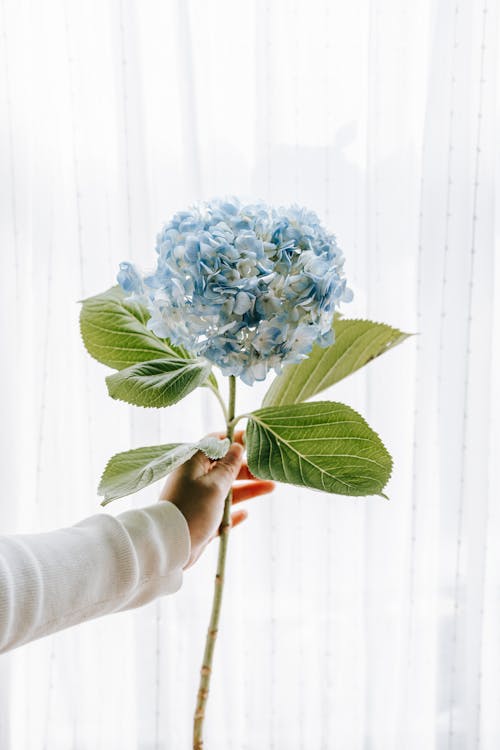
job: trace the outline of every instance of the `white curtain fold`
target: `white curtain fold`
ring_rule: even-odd
[[[283,204],[295,202],[314,208],[336,234],[356,298],[343,314],[384,321],[417,335],[326,394],[363,412],[396,459],[386,501],[379,498],[349,499],[284,487],[251,503],[249,521],[231,537],[227,586],[207,720],[207,749],[344,750],[496,750],[500,742],[500,596],[500,515],[496,469],[500,452],[498,200],[498,4],[489,0],[421,0],[412,4],[391,0],[200,1],[2,0],[0,7],[0,347],[1,477],[0,532],[34,532],[68,525],[101,510],[96,488],[101,470],[112,453],[145,444],[193,438],[222,426],[217,403],[201,391],[163,413],[130,408],[107,398],[103,368],[86,355],[78,331],[79,300],[113,284],[120,259],[151,267],[156,232],[171,214],[196,199],[231,194]],[[181,592],[136,611],[103,618],[28,645],[0,658],[0,746],[6,750],[95,750],[187,750],[215,567],[215,544],[185,577]],[[155,486],[105,509],[112,514],[156,500]],[[256,406],[267,385],[238,389],[239,411]]]

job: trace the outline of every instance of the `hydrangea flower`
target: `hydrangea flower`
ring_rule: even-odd
[[[326,347],[335,341],[332,326],[336,306],[353,298],[343,276],[344,257],[336,242],[335,236],[327,232],[314,212],[298,206],[272,207],[264,203],[243,204],[235,198],[200,203],[175,214],[157,236],[157,265],[154,274],[144,277],[129,263],[121,263],[118,281],[126,293],[146,304],[151,315],[147,326],[159,337],[166,338],[217,365],[224,375],[237,375],[250,386],[255,380],[263,380],[272,368],[279,374],[283,365],[299,361],[309,354],[314,344]]]

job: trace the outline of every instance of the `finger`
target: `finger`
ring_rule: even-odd
[[[192,479],[196,479],[206,474],[211,469],[212,462],[203,451],[197,451],[192,457],[178,468],[178,471],[183,475]]]
[[[245,446],[245,430],[239,430],[234,433],[233,437],[233,441],[242,445]],[[221,440],[227,437],[227,432],[212,432],[214,433],[209,433],[209,437],[210,436],[216,437]]]
[[[264,480],[255,480],[233,487],[233,498],[232,500],[233,504],[237,503],[272,492],[275,488],[275,482]]]
[[[244,521],[248,516],[248,512],[242,509],[234,512],[231,516],[230,522],[231,528],[235,527]],[[217,532],[210,537],[209,542],[213,541],[215,539],[220,536],[220,528]]]
[[[225,456],[213,465],[209,475],[210,483],[215,482],[223,493],[227,493],[238,475],[243,458],[243,447],[237,443],[233,443]]]
[[[206,437],[214,437],[220,440],[222,440],[226,438],[227,437],[227,433],[225,432],[219,431],[215,431],[207,434]]]
[[[240,480],[249,479],[253,480],[257,478],[250,471],[247,463],[245,462],[244,461],[240,469],[237,479]]]
[[[196,479],[206,474],[210,471],[213,465],[213,461],[202,451],[198,451],[197,453],[182,465],[179,469],[180,473],[193,479]],[[222,440],[226,437],[226,433],[220,432],[212,432],[207,435],[207,437],[214,437]],[[242,435],[242,431],[236,434]]]
[[[244,436],[245,432],[244,430],[239,430],[234,433],[233,442],[236,442],[242,445],[245,445],[245,440]],[[227,438],[227,432],[215,431],[207,434],[208,437],[215,437],[221,440]]]
[[[234,512],[231,517],[231,528],[234,528],[244,521],[248,516],[248,515],[247,511],[243,510],[239,510],[239,511]]]

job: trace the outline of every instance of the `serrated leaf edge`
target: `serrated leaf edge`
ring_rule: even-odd
[[[368,428],[378,439],[389,459],[389,472],[385,483],[381,489],[385,489],[392,477],[394,466],[394,461],[391,453],[386,446],[379,434],[358,411],[349,405],[342,402],[321,401],[311,402],[318,405],[327,404],[338,403],[349,408],[353,412],[357,415]],[[261,408],[255,411],[259,412],[283,408],[287,406],[293,408],[304,404],[308,402],[298,402],[298,403],[269,406]],[[376,494],[388,500],[390,499],[382,492]],[[251,412],[246,415],[250,421],[255,413]],[[302,487],[304,485],[297,485],[290,483],[294,486]],[[315,467],[318,471],[323,472],[319,467]],[[341,483],[349,485],[341,480],[337,480]],[[283,438],[279,438],[278,443]],[[358,495],[358,497],[363,497],[363,495]],[[277,435],[271,429],[270,431]],[[245,435],[246,437],[246,428]]]

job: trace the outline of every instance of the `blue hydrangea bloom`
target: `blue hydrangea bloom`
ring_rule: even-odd
[[[143,277],[130,263],[121,263],[118,281],[126,293],[145,303],[152,315],[147,326],[159,337],[166,338],[217,365],[224,375],[237,375],[247,384],[264,379],[271,368],[279,374],[283,365],[299,361],[307,356],[315,343],[323,347],[334,343],[332,324],[337,304],[353,299],[343,276],[344,257],[336,242],[335,236],[327,232],[314,212],[298,206],[272,207],[264,203],[244,204],[233,198],[200,203],[174,215],[157,236],[157,265],[153,274]]]

